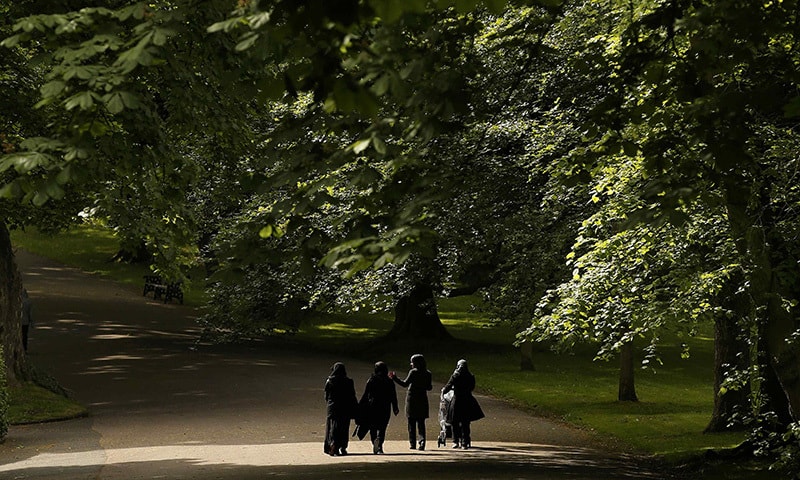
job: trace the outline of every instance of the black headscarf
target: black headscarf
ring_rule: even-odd
[[[421,354],[413,354],[410,360],[412,367],[422,371],[426,370],[426,362],[424,356]]]
[[[388,377],[388,367],[386,363],[382,361],[375,362],[373,376],[378,377]]]
[[[331,370],[330,377],[345,377],[347,376],[345,366],[342,362],[337,362],[332,366]]]

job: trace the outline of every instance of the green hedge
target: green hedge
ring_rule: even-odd
[[[9,423],[8,419],[9,397],[7,389],[7,383],[5,374],[6,370],[4,361],[4,357],[2,345],[0,345],[0,441],[5,439],[8,429]]]

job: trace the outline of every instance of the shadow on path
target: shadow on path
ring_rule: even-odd
[[[641,465],[638,459],[587,448],[597,441],[585,432],[529,415],[493,398],[481,397],[487,418],[473,425],[473,450],[457,451],[447,448],[419,452],[407,450],[405,418],[393,417],[388,430],[387,455],[373,456],[368,442],[352,442],[350,456],[332,458],[321,453],[324,428],[323,384],[332,362],[343,359],[360,392],[373,367],[365,362],[271,346],[224,347],[197,344],[196,311],[187,307],[160,303],[141,296],[141,290],[85,274],[21,251],[16,255],[33,302],[37,325],[30,338],[30,357],[32,362],[52,375],[90,410],[90,417],[51,424],[12,426],[6,443],[0,446],[0,478],[79,479],[190,478],[194,479],[333,478],[403,479],[407,478],[646,479],[665,478]],[[435,438],[439,427],[433,418],[428,425],[428,438]],[[434,379],[434,393],[446,379]]]
[[[608,478],[621,479],[658,479],[657,475],[644,473],[629,457],[599,458],[595,451],[526,444],[494,444],[464,452],[445,449],[411,453],[404,452],[392,453],[397,448],[402,448],[402,442],[389,442],[387,455],[375,456],[362,448],[347,456],[333,458],[319,454],[319,444],[299,444],[142,447],[114,450],[50,454],[0,467],[0,472],[14,473],[14,478],[90,478],[121,479],[136,478],[144,472],[153,477],[180,478],[261,479],[271,477],[308,478],[430,478],[461,479],[465,478],[588,479]]]

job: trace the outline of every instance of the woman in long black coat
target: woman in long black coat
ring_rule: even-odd
[[[399,412],[395,385],[389,376],[389,371],[386,363],[380,361],[375,364],[373,373],[367,381],[364,392],[360,401],[361,414],[360,424],[369,430],[370,437],[373,447],[373,454],[383,454],[383,446],[389,421],[392,411],[396,416]]]
[[[339,455],[347,455],[350,421],[355,415],[357,406],[357,402],[353,379],[347,377],[345,366],[342,362],[337,362],[333,366],[325,384],[325,398],[327,406],[327,417],[324,448],[324,452],[332,456]]]
[[[476,383],[475,377],[469,370],[467,361],[463,359],[457,362],[457,366],[446,385],[442,388],[442,395],[453,389],[453,398],[448,408],[446,421],[452,426],[454,443],[453,448],[461,447],[467,450],[471,445],[471,422],[484,418],[484,413],[472,393]]]
[[[426,441],[425,419],[429,418],[429,405],[426,391],[432,390],[432,374],[427,369],[424,357],[420,354],[415,354],[410,358],[411,368],[405,380],[401,380],[392,374],[392,379],[401,386],[408,389],[406,396],[405,412],[408,418],[408,429],[410,449],[417,449],[417,429],[419,433],[419,450],[424,450]]]

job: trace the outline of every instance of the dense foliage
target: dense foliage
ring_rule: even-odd
[[[735,342],[719,335],[717,344],[743,359],[737,372],[722,358],[715,367],[726,374],[715,395],[746,386],[754,393],[736,422],[753,426],[752,449],[761,452],[795,445],[800,397],[797,310],[800,298],[796,170],[800,148],[800,59],[798,1],[747,2],[739,0],[475,1],[175,0],[154,2],[67,2],[46,12],[38,2],[20,2],[10,36],[3,40],[21,76],[0,74],[0,81],[25,95],[0,98],[9,111],[37,112],[29,118],[2,117],[4,201],[39,213],[63,198],[109,220],[132,247],[143,243],[155,257],[159,272],[181,278],[183,265],[198,257],[206,266],[212,299],[204,321],[210,332],[232,337],[294,330],[303,311],[313,308],[391,308],[421,289],[450,294],[481,290],[496,318],[518,323],[522,339],[566,348],[583,341],[596,346],[598,359],[609,359],[637,345],[644,348],[644,365],[656,367],[662,338],[693,335],[704,324],[741,331]],[[33,85],[39,89],[37,109],[29,108]]]

